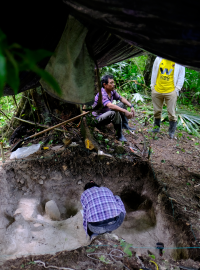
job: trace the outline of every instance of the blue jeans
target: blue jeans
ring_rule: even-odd
[[[98,234],[102,234],[108,232],[113,232],[111,231],[115,230],[120,227],[124,220],[125,216],[125,215],[122,211],[119,216],[116,217],[116,220],[111,221],[107,220],[107,222],[104,221],[93,223],[92,224],[88,222],[88,229],[93,233]]]

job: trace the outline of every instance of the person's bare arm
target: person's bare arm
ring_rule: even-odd
[[[116,111],[123,112],[128,119],[131,119],[133,116],[132,112],[128,112],[128,111],[118,106],[113,104],[111,102],[106,105],[109,109]]]
[[[121,97],[120,101],[126,105],[130,107],[131,105],[130,101],[129,103],[128,100],[123,97]]]
[[[120,101],[126,105],[130,107],[131,107],[132,104],[129,102],[128,101],[128,100],[123,97],[121,97]],[[131,109],[131,113],[133,114],[133,118],[135,115],[135,111],[133,107]]]

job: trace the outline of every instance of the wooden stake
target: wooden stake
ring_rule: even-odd
[[[5,160],[3,147],[3,143],[1,142],[0,142],[1,153],[2,157],[2,161],[4,164]]]

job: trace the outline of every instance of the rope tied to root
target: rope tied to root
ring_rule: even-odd
[[[49,265],[51,266],[46,266],[45,263],[39,260],[37,261],[33,261],[37,264],[39,264],[37,265],[45,268],[51,268],[63,270],[74,270],[76,269],[61,267],[53,266]]]

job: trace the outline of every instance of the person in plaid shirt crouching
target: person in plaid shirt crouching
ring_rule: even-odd
[[[124,220],[126,212],[124,205],[122,201],[119,196],[115,195],[107,188],[98,186],[94,181],[91,181],[85,185],[84,190],[81,196],[81,203],[83,207],[83,226],[87,235],[88,234],[91,240],[95,236],[109,232],[109,233],[116,229],[120,227]]]

